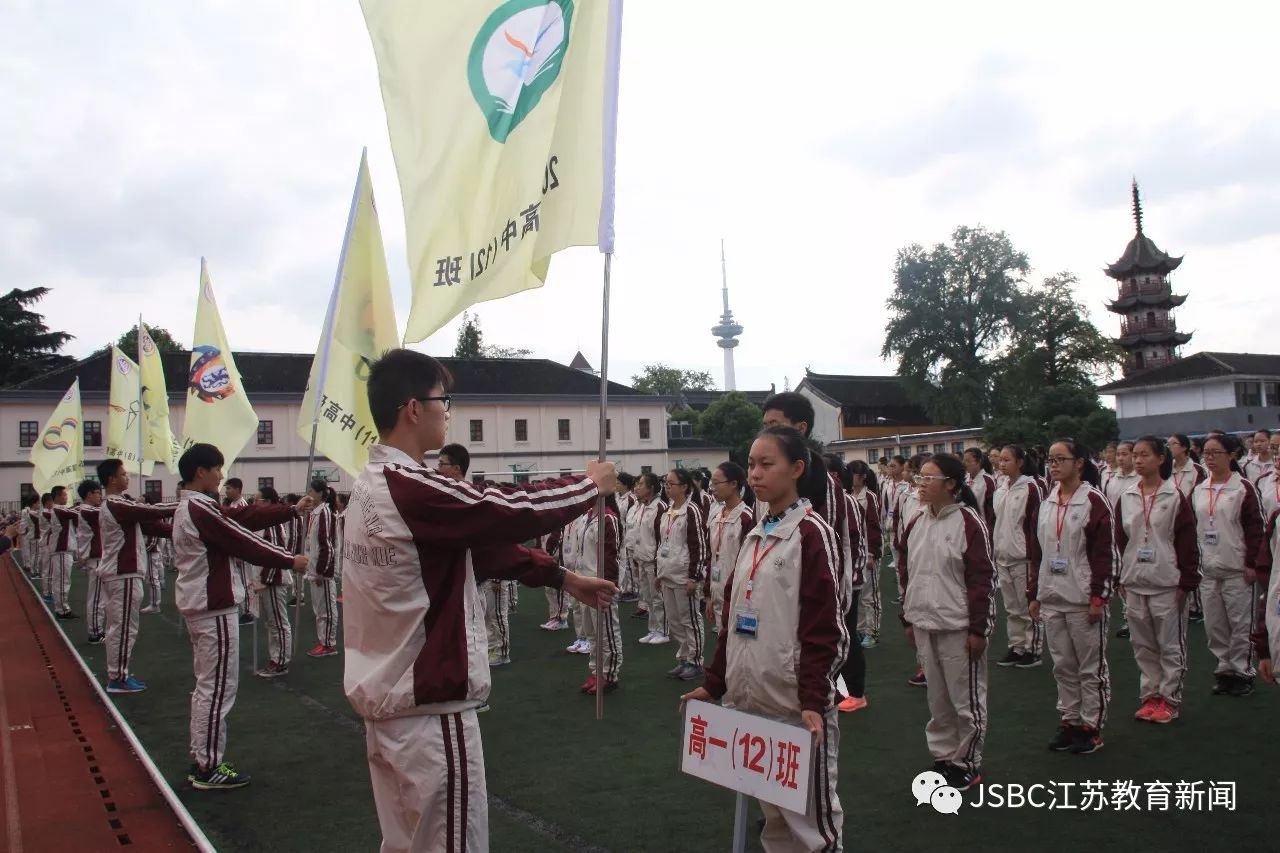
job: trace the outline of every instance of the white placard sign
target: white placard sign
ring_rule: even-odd
[[[812,737],[806,729],[700,701],[691,701],[686,704],[681,747],[681,769],[685,773],[795,812],[807,812],[814,746]]]

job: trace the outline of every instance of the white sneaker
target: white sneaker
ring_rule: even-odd
[[[575,654],[581,652],[581,648],[585,640],[576,639],[570,646],[566,647],[566,652]]]
[[[511,663],[510,657],[502,656],[495,654],[490,654],[488,660],[490,667],[497,667],[507,665]]]
[[[591,642],[586,640],[583,640],[578,651],[579,654],[588,655],[592,654],[593,646]]]
[[[149,605],[149,606],[141,608],[139,612],[143,614],[153,614],[161,612],[161,609],[159,605]]]
[[[653,645],[658,645],[667,644],[670,642],[670,638],[666,635],[659,632],[654,632],[651,636],[648,644]]]
[[[653,632],[651,632],[639,638],[639,643],[644,644],[649,644],[654,636]]]

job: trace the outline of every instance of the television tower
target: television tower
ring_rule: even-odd
[[[727,277],[727,270],[723,238],[721,242],[722,258],[722,289],[723,311],[719,324],[710,330],[717,339],[717,345],[723,350],[724,362],[724,387],[726,391],[736,391],[733,350],[740,344],[737,338],[744,332],[743,326],[735,322],[729,304]]]

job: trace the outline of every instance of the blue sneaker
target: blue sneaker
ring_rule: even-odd
[[[106,689],[108,693],[117,694],[124,694],[139,693],[146,690],[146,684],[133,676],[130,676],[123,680],[113,680],[108,682]]]
[[[42,595],[43,601],[48,604],[53,604],[54,599],[52,593],[46,593]]]

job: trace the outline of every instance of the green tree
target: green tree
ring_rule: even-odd
[[[714,382],[709,372],[703,371],[683,370],[658,363],[645,366],[640,374],[632,376],[632,387],[643,393],[674,396],[686,391],[706,391],[714,389]]]
[[[462,324],[458,331],[454,354],[454,358],[483,358],[483,338],[478,317],[464,311]]]
[[[50,292],[49,288],[38,287],[25,290],[15,288],[0,298],[0,387],[7,387],[75,361],[59,352],[73,337],[70,333],[50,330],[43,315],[29,309]]]
[[[962,425],[980,424],[991,410],[992,359],[1010,339],[1019,298],[1019,285],[1029,268],[1028,256],[1015,249],[1006,233],[962,225],[953,232],[950,244],[936,244],[931,250],[915,243],[898,251],[894,269],[895,289],[886,304],[890,312],[881,356],[898,360],[897,372],[915,401],[926,408],[935,422]]]
[[[715,442],[719,445],[729,448],[731,459],[745,466],[751,443],[759,432],[763,413],[759,407],[750,401],[744,393],[735,391],[727,393],[707,407],[698,418],[694,433],[699,437]]]
[[[161,327],[148,326],[147,330],[160,352],[187,352],[187,347],[173,337],[172,333]],[[135,360],[138,356],[138,330],[136,325],[133,325],[114,343],[124,354]],[[105,352],[107,348],[103,347],[97,353]]]

